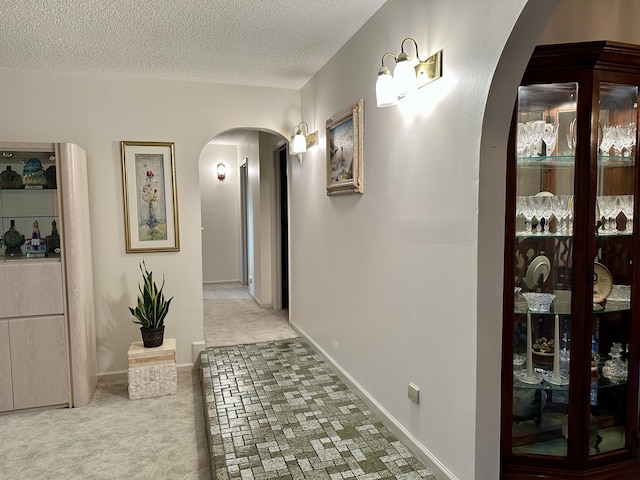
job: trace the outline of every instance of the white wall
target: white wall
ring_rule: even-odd
[[[635,44],[640,44],[640,31],[637,26],[640,18],[640,3],[636,0],[609,0],[605,2],[597,0],[561,0],[540,36],[538,44],[550,44],[602,40],[607,40]]]
[[[88,157],[90,202],[98,348],[98,369],[100,373],[123,371],[127,366],[127,350],[130,342],[140,340],[139,331],[131,321],[127,308],[134,303],[139,276],[138,263],[142,258],[153,271],[166,276],[166,293],[175,296],[167,321],[166,335],[177,339],[178,362],[183,364],[192,362],[191,342],[203,340],[202,309],[201,213],[198,164],[201,152],[208,140],[218,132],[239,126],[287,133],[299,119],[299,92],[279,89],[137,79],[83,77],[59,74],[31,73],[0,69],[0,105],[7,114],[0,117],[0,141],[73,142],[85,149]],[[124,240],[124,216],[122,196],[122,180],[119,144],[120,140],[170,141],[175,143],[179,227],[181,250],[175,253],[126,254]]]
[[[640,6],[628,1],[607,2],[570,0],[518,1],[440,1],[390,0],[302,90],[303,120],[322,131],[325,120],[359,98],[365,99],[365,194],[331,199],[324,196],[324,138],[319,139],[321,147],[305,155],[304,165],[292,165],[291,202],[291,321],[336,363],[424,452],[452,478],[485,480],[499,477],[500,373],[505,167],[507,135],[517,86],[534,44],[604,39],[640,44],[633,22]],[[374,95],[375,75],[383,52],[399,50],[399,41],[408,35],[417,39],[422,57],[444,48],[444,78],[424,89],[417,98],[390,109],[376,109]],[[423,387],[419,407],[406,399],[408,381]]]
[[[478,254],[479,164],[483,115],[492,77],[509,34],[526,2],[507,0],[458,1],[390,0],[302,90],[302,119],[321,132],[320,147],[305,154],[303,164],[293,164],[291,175],[291,321],[387,412],[451,478],[485,480],[499,478],[499,386],[482,400],[492,402],[493,427],[481,458],[477,457],[476,425],[481,372],[478,360],[477,331],[486,319],[478,312],[477,297],[488,287],[497,310],[498,326],[501,322],[502,266],[497,266],[498,277],[485,279],[478,269]],[[340,197],[325,196],[325,121],[360,98],[364,98],[364,194]],[[375,79],[382,55],[388,51],[399,53],[401,39],[410,36],[417,40],[422,58],[443,48],[444,77],[395,107],[379,110],[375,105]],[[491,377],[500,379],[499,334],[488,348],[493,354]],[[409,381],[421,387],[421,405],[413,404],[406,396]],[[502,243],[498,229],[496,251],[501,255]],[[503,222],[503,213],[498,207],[492,214]],[[505,145],[509,120],[502,135]],[[518,77],[510,85],[514,93]]]
[[[240,281],[240,226],[239,185],[237,147],[232,145],[214,145],[208,144],[201,152],[199,166],[200,190],[202,227],[202,255],[203,283],[211,282]],[[226,175],[224,180],[218,180],[216,168],[219,163],[223,163],[226,167]]]

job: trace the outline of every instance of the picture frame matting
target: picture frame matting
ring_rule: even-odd
[[[155,142],[121,141],[121,150],[126,247],[126,253],[180,251],[175,164],[175,150],[173,142]]]

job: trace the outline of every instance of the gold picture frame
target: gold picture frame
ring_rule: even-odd
[[[126,246],[126,253],[179,251],[179,232],[175,167],[174,142],[153,142],[121,141],[121,148]]]
[[[357,193],[363,193],[363,111],[364,101],[361,99],[343,111],[330,118],[326,123],[326,191],[328,196]]]

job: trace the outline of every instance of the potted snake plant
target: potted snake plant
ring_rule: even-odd
[[[173,297],[166,300],[163,292],[164,284],[164,275],[160,288],[154,280],[152,272],[148,271],[143,260],[139,265],[142,275],[143,281],[139,286],[139,291],[137,299],[137,303],[135,307],[129,307],[130,312],[135,318],[133,322],[140,325],[141,333],[144,347],[149,348],[161,346],[163,344],[164,332],[164,320],[167,315]]]

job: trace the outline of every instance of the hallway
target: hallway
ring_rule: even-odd
[[[269,308],[262,308],[258,306],[248,293],[247,287],[235,282],[203,284],[204,324],[204,338],[206,347],[216,347],[281,340],[297,337],[299,335],[288,325],[288,310],[275,311]]]
[[[415,457],[338,376],[331,366],[288,326],[287,311],[279,312],[258,307],[241,284],[210,284],[203,286],[206,352],[202,354],[202,385],[211,467],[214,478],[246,480],[269,479],[401,479],[405,480],[436,479],[432,472]]]

